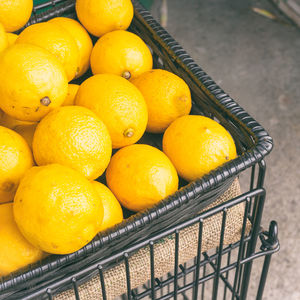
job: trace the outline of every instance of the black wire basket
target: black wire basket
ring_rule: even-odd
[[[272,139],[264,129],[221,89],[192,59],[174,39],[167,33],[137,1],[133,0],[135,15],[129,30],[139,35],[152,50],[155,68],[161,68],[169,70],[184,79],[191,89],[193,104],[191,113],[205,115],[218,121],[228,130],[234,139],[238,153],[238,157],[200,179],[188,184],[182,181],[180,190],[150,209],[131,216],[122,223],[100,234],[89,244],[75,253],[61,256],[53,255],[40,262],[0,279],[0,299],[51,299],[57,294],[67,289],[73,289],[75,299],[81,299],[79,285],[98,274],[101,285],[101,299],[111,299],[106,295],[104,275],[105,270],[119,262],[125,262],[127,295],[127,299],[142,299],[149,296],[153,299],[176,299],[180,294],[187,299],[200,299],[205,297],[205,281],[213,280],[212,300],[220,296],[219,279],[224,283],[223,299],[227,299],[225,294],[232,299],[245,299],[248,287],[253,259],[265,255],[265,261],[259,286],[257,298],[261,297],[270,261],[271,254],[279,249],[277,237],[277,226],[275,222],[271,223],[269,231],[261,232],[260,225],[265,195],[263,187],[265,170],[264,158],[272,149]],[[174,235],[175,251],[173,272],[167,274],[165,278],[155,278],[154,269],[154,243],[171,235]],[[149,283],[138,289],[131,287],[129,256],[146,246],[150,246],[151,276]],[[52,0],[34,7],[33,15],[27,25],[48,20],[58,16],[66,16],[76,18],[74,0]],[[179,231],[194,224],[199,224],[198,249],[194,261],[187,264],[178,264]],[[219,245],[214,253],[205,252],[201,254],[201,234],[204,220],[216,214],[222,214],[222,225],[219,238]],[[244,214],[240,241],[225,247],[224,237],[227,209],[244,202]],[[250,186],[247,192],[196,216],[196,213],[209,206],[230,187],[237,176],[247,169],[252,170],[249,176]],[[146,134],[142,141],[161,148],[161,135]],[[258,236],[262,239],[262,250],[255,253]],[[252,228],[248,233],[246,229],[247,220],[251,220]],[[225,254],[228,262],[223,267],[222,258]],[[189,296],[185,295],[190,288],[193,292]],[[202,283],[202,290],[197,289]],[[233,276],[231,284],[229,276]],[[233,260],[235,250],[237,255]],[[209,266],[213,271],[208,272]],[[256,176],[255,169],[259,170]],[[91,75],[90,70],[86,76]]]

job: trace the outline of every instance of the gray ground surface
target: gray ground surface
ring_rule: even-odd
[[[268,226],[270,220],[275,219],[279,223],[281,251],[274,255],[263,299],[284,299],[295,300],[300,299],[300,258],[298,254],[300,247],[300,224],[299,220],[300,210],[300,102],[300,34],[299,29],[273,21],[256,14],[251,10],[252,6],[268,9],[273,11],[273,7],[266,1],[212,0],[208,1],[192,0],[168,0],[168,21],[167,30],[191,55],[195,60],[206,72],[250,114],[263,125],[274,139],[275,146],[273,151],[267,159],[268,170],[266,180],[267,198],[262,225]],[[258,265],[254,267],[254,278],[259,274]],[[253,285],[249,295],[249,299],[254,299]],[[157,17],[157,7],[153,6],[153,14]]]

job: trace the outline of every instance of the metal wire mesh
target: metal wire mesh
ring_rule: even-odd
[[[101,284],[101,292],[100,299],[109,299],[106,290],[104,276],[104,272],[117,263],[125,263],[127,294],[120,296],[120,299],[155,299],[159,300],[174,299],[246,299],[247,291],[251,273],[252,260],[259,258],[264,258],[264,263],[262,267],[261,278],[258,286],[257,299],[261,299],[270,261],[271,255],[279,249],[277,234],[277,226],[275,222],[271,223],[269,231],[263,233],[260,227],[261,215],[265,199],[265,192],[262,187],[265,171],[265,164],[262,162],[253,168],[250,177],[250,189],[245,193],[205,212],[191,219],[158,234],[117,252],[113,256],[95,261],[83,269],[68,275],[62,279],[47,283],[42,288],[38,288],[21,299],[54,299],[57,294],[66,289],[73,289],[75,300],[81,299],[79,287],[92,273],[98,274]],[[173,240],[175,246],[174,269],[164,276],[159,278],[155,276],[154,264],[155,260],[154,244],[171,235],[175,236]],[[129,258],[140,249],[148,246],[150,250],[151,277],[148,282],[138,288],[132,288]],[[180,237],[179,234],[181,230],[194,224],[199,224],[197,256],[193,260],[183,264],[178,263]],[[240,240],[233,244],[224,246],[225,223],[228,210],[232,207],[240,204],[244,203],[244,214]],[[222,214],[222,227],[220,233],[218,247],[212,251],[201,252],[203,224],[207,218],[220,213]],[[247,219],[252,221],[252,231],[246,235],[246,229]],[[256,250],[257,237],[261,238],[261,250]],[[258,168],[258,173],[255,177],[255,172]]]

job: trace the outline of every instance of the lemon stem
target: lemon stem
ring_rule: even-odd
[[[47,97],[42,98],[40,101],[41,104],[45,106],[49,106],[51,103],[51,99],[50,101],[49,97],[45,96]]]
[[[124,136],[129,138],[133,136],[134,134],[134,130],[131,128],[129,128],[125,130],[123,134]]]
[[[131,78],[131,73],[128,71],[124,71],[122,75],[122,77],[128,80]]]

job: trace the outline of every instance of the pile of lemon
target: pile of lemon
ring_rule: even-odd
[[[133,211],[140,211],[151,207],[178,189],[178,174],[187,181],[195,180],[236,156],[235,144],[229,133],[218,123],[206,117],[189,115],[192,103],[190,90],[186,83],[176,75],[166,70],[152,69],[152,54],[145,42],[137,35],[126,30],[132,21],[134,10],[130,0],[76,0],[76,11],[79,22],[68,18],[61,17],[27,27],[18,35],[11,33],[23,27],[30,17],[33,5],[32,0],[0,0],[0,213],[0,277],[42,258],[46,253],[65,254],[76,251],[91,241],[97,233],[123,221],[122,206]],[[145,144],[136,144],[146,131],[155,134],[163,134],[163,151]],[[79,85],[68,83],[85,74],[90,67],[93,74]],[[95,180],[105,172],[107,186]],[[93,46],[90,34],[100,38]]]

